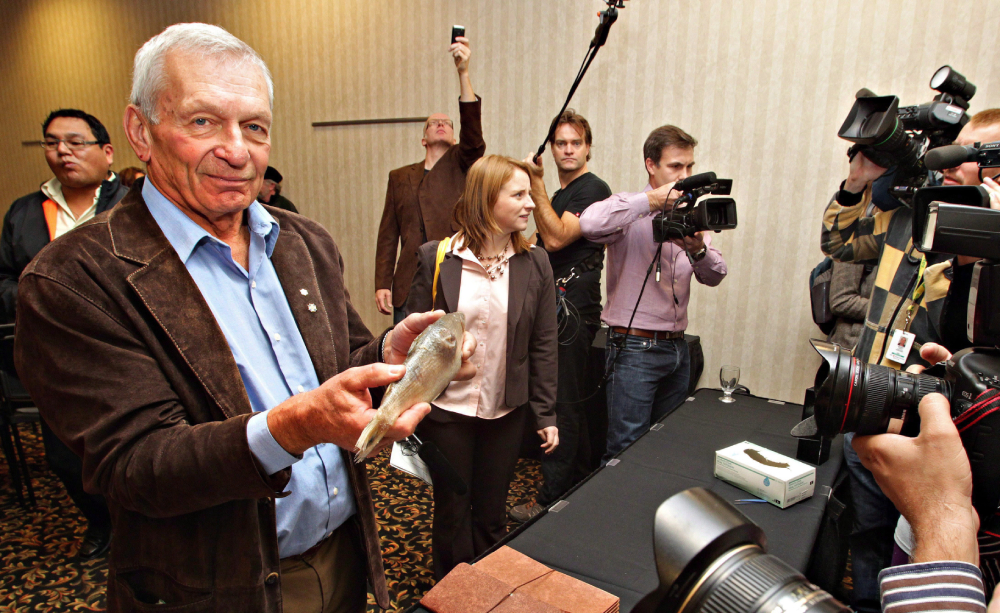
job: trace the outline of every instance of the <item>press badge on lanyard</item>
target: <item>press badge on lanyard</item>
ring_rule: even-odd
[[[926,266],[925,257],[920,264],[916,286],[912,295],[911,303],[907,310],[906,320],[902,329],[898,329],[893,332],[888,349],[885,355],[888,359],[904,365],[915,340],[915,335],[909,331],[913,316],[925,291],[923,276]]]

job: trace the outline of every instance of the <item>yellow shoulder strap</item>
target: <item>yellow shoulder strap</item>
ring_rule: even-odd
[[[436,295],[440,270],[440,266],[445,256],[449,249],[451,242],[451,237],[447,237],[439,242],[436,257],[432,288],[432,302],[431,309],[433,309],[436,302]]]

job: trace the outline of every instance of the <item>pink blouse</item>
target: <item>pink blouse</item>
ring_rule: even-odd
[[[462,259],[462,276],[457,310],[466,315],[466,329],[477,338],[477,349],[471,360],[477,369],[476,374],[472,379],[452,382],[445,391],[433,404],[439,408],[461,414],[488,419],[500,418],[515,409],[504,404],[506,375],[507,319],[509,286],[509,261],[504,267],[504,274],[491,281],[484,268],[472,252],[460,243],[452,245],[452,253]],[[510,257],[515,253],[509,244],[504,257]]]

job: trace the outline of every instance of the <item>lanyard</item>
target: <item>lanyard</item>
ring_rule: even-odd
[[[912,319],[913,314],[916,310],[925,293],[924,273],[926,268],[926,257],[922,257],[919,267],[917,281],[911,297],[911,303],[907,309],[906,319],[904,323],[903,330],[908,332]]]

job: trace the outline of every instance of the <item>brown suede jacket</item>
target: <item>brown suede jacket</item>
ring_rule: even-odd
[[[483,137],[481,117],[481,99],[477,98],[476,102],[459,102],[461,125],[459,142],[451,147],[426,174],[422,161],[390,171],[384,208],[378,232],[375,266],[375,289],[392,289],[392,304],[399,309],[406,302],[417,263],[417,250],[425,241],[442,239],[453,234],[453,210],[464,188],[466,173],[475,161],[482,157],[486,147]]]
[[[106,497],[113,519],[113,542],[109,559],[108,602],[109,611],[147,611],[160,600],[189,612],[280,612],[282,607],[274,498],[281,495],[294,467],[267,477],[260,471],[247,442],[246,424],[253,411],[227,341],[193,279],[146,208],[139,186],[113,209],[44,248],[26,269],[20,281],[15,359],[21,379],[52,429],[83,459],[85,488]],[[324,381],[349,367],[378,361],[380,347],[351,305],[344,283],[342,257],[328,232],[307,218],[268,207],[282,228],[271,258],[320,381]],[[364,464],[357,465],[344,453],[352,483],[369,578],[377,601],[384,609],[388,604],[373,505]]]

